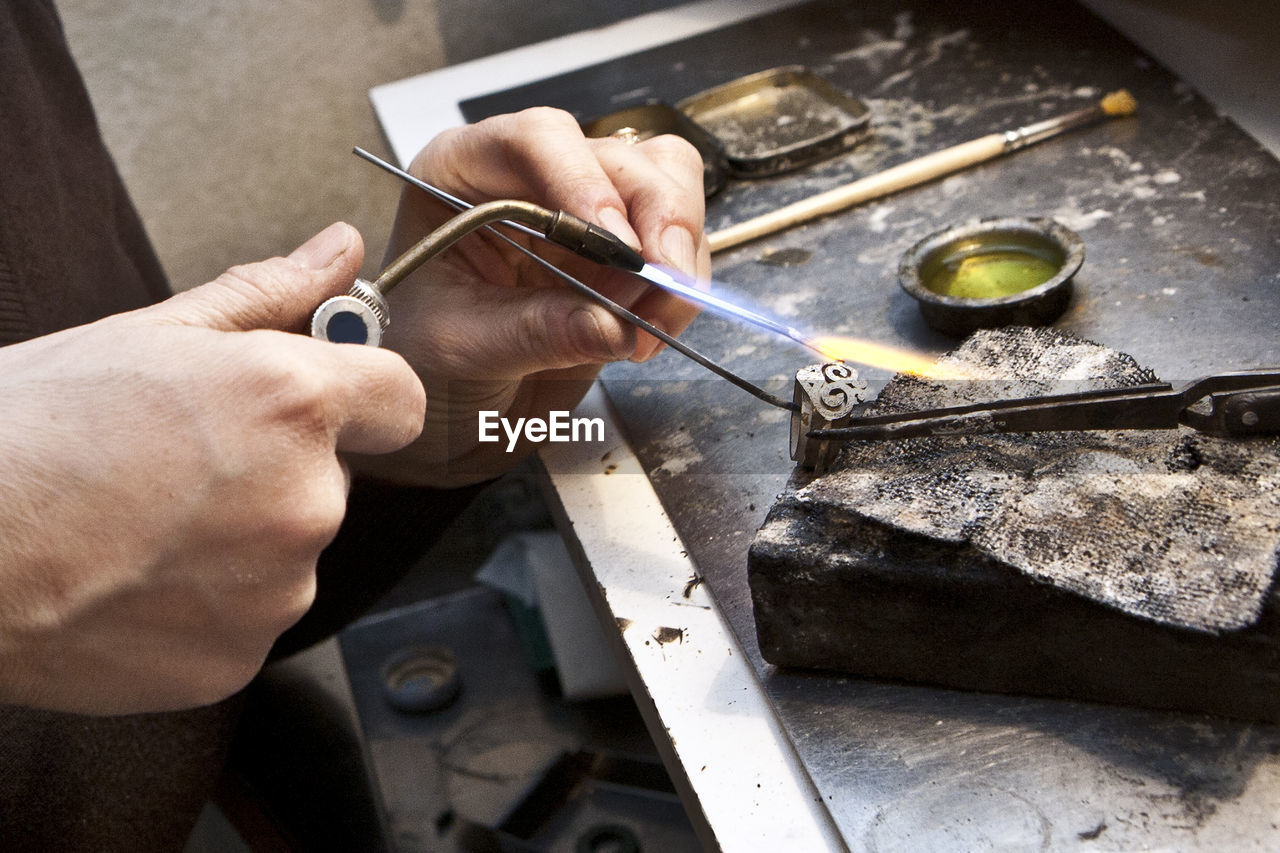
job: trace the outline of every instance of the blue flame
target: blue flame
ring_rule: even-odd
[[[826,357],[830,356],[820,348],[806,335],[797,329],[770,318],[754,310],[746,308],[723,297],[697,288],[685,275],[674,270],[647,263],[637,274],[656,286],[683,299],[695,303],[711,313],[724,318],[748,323],[792,340]]]

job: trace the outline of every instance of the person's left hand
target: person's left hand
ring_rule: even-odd
[[[551,410],[572,410],[604,363],[620,359],[648,360],[662,348],[662,343],[617,318],[488,233],[477,231],[403,281],[388,297],[393,321],[383,344],[399,351],[420,374],[429,399],[423,436],[403,452],[368,460],[361,469],[393,480],[437,486],[457,486],[497,476],[535,448],[525,442],[508,454],[505,434],[498,443],[479,443],[478,410],[498,411],[506,419],[546,417]],[[701,158],[691,145],[675,136],[660,136],[632,145],[613,138],[587,139],[569,114],[548,108],[534,108],[443,133],[417,155],[410,172],[474,204],[513,197],[568,212],[603,226],[642,251],[645,259],[706,283],[710,275],[710,253],[703,229],[704,205]],[[536,251],[600,292],[672,335],[681,333],[698,310],[630,274],[600,266],[538,241]],[[387,259],[392,260],[452,214],[417,188],[404,190]]]

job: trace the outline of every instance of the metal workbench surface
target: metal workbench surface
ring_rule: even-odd
[[[1076,4],[934,3],[815,3],[473,102],[473,115],[542,102],[565,107],[585,119],[625,105],[615,95],[673,101],[735,76],[799,61],[864,98],[873,110],[874,138],[853,153],[780,180],[735,184],[709,206],[709,230],[957,142],[1069,111],[1123,86],[1139,99],[1137,113],[717,257],[714,274],[766,312],[807,328],[938,354],[955,343],[927,329],[894,278],[897,259],[916,239],[947,224],[987,215],[1049,215],[1082,233],[1088,252],[1074,301],[1058,325],[1133,356],[1168,381],[1280,361],[1280,167],[1269,153],[1141,51]],[[658,364],[609,368],[604,382],[621,423],[677,531],[751,661],[801,760],[849,846],[882,849],[1232,848],[1279,843],[1280,732],[1266,725],[1039,699],[980,695],[773,669],[758,656],[746,577],[746,552],[756,528],[789,474],[785,417],[670,353]],[[704,316],[685,335],[690,344],[744,374],[788,390],[791,374],[810,357],[778,340]]]
[[[781,179],[734,185],[708,208],[711,229],[953,143],[1067,111],[1122,86],[1136,94],[1140,112],[742,248],[718,257],[714,275],[770,314],[813,329],[939,354],[956,343],[928,330],[893,278],[898,256],[924,234],[954,222],[986,215],[1051,215],[1080,232],[1088,250],[1076,297],[1058,326],[1132,355],[1169,382],[1234,368],[1280,363],[1280,167],[1271,155],[1151,58],[1075,3],[869,1],[811,4],[472,102],[470,116],[535,103],[565,105],[585,118],[625,106],[616,95],[674,100],[738,75],[800,61],[863,97],[874,110],[875,136],[851,154]],[[688,706],[674,709],[671,695],[653,696],[658,720],[669,729],[677,718],[724,712],[703,707],[667,627],[696,640],[710,600],[731,631],[844,844],[868,849],[1266,849],[1280,840],[1280,734],[1274,726],[1033,698],[992,696],[773,669],[758,657],[746,578],[746,551],[769,506],[789,476],[785,417],[669,352],[648,365],[610,367],[604,385],[640,465],[711,598],[660,556],[664,543],[629,545],[610,555],[631,568],[598,571],[603,596],[642,675],[637,691],[655,694],[675,685]],[[740,372],[789,393],[790,376],[810,357],[778,340],[704,316],[685,334],[688,342]],[[688,620],[637,636],[631,622],[645,619],[631,593],[643,585],[684,591]],[[621,455],[588,469],[550,469],[560,487],[587,490],[565,500],[581,510],[600,500],[588,483],[640,474],[608,469]],[[596,506],[595,518],[569,518],[578,532],[594,523],[607,538],[641,522],[637,506]],[[724,828],[733,804],[706,804],[705,787],[698,793],[721,846],[751,849]],[[676,747],[688,778],[717,769],[688,766],[691,745]],[[827,837],[819,815],[814,837]]]

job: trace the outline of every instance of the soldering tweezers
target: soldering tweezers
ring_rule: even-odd
[[[851,426],[808,432],[809,438],[845,441],[868,441],[940,436],[1059,431],[1143,429],[1171,429],[1184,425],[1212,435],[1237,436],[1280,433],[1280,369],[1268,368],[1218,374],[1203,378],[1176,389],[1164,382],[1110,389],[994,401],[942,408],[857,417]]]

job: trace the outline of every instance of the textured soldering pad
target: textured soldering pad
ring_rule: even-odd
[[[1249,677],[1275,690],[1276,648],[1264,623],[1271,601],[1280,535],[1280,441],[1269,438],[1230,441],[1180,429],[934,437],[892,442],[850,443],[828,474],[810,481],[796,478],[774,507],[751,547],[750,576],[762,651],[771,662],[1005,691],[1041,693],[1268,716],[1272,711],[1208,705],[1187,698],[1203,688],[1184,676],[1228,662],[1233,644],[1246,643]],[[1126,355],[1053,330],[1012,329],[977,333],[943,361],[989,380],[946,383],[897,378],[879,395],[879,411],[908,411],[990,400],[1140,384],[1155,379]],[[1221,695],[1234,697],[1237,689],[1219,684]]]
[[[1186,628],[1215,632],[1246,627],[1256,621],[1272,583],[1280,540],[1280,444],[1273,440],[1223,440],[1183,429],[952,437],[850,444],[832,473],[795,492],[795,500],[841,507],[892,527],[949,542],[967,541],[976,549],[1033,577],[1133,615]],[[981,332],[944,360],[952,366],[1008,375],[1008,381],[934,383],[900,378],[881,394],[884,410],[904,411],[1099,387],[1120,387],[1152,379],[1128,357],[1052,330]],[[786,534],[767,524],[761,536]]]

